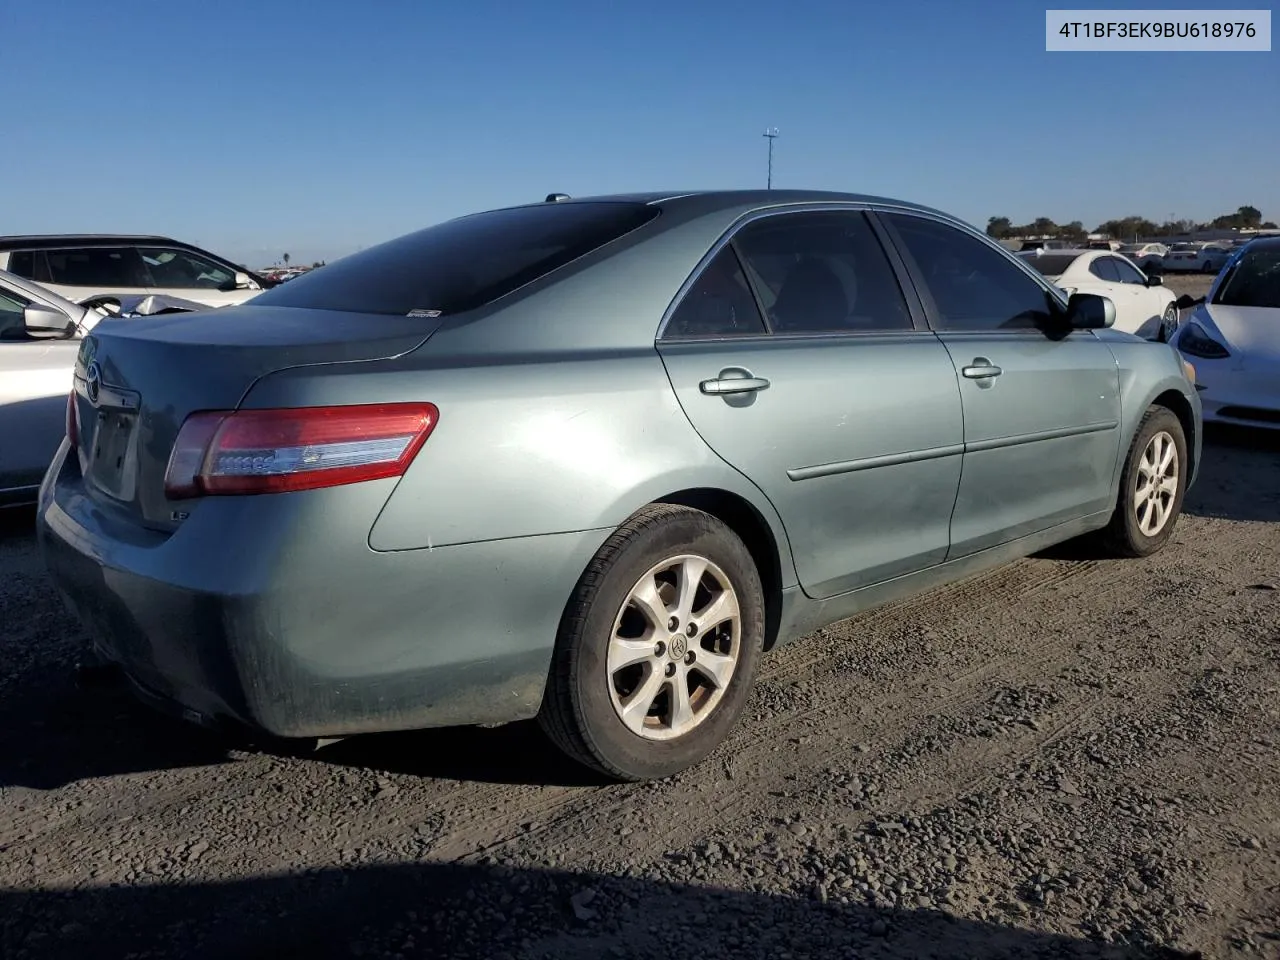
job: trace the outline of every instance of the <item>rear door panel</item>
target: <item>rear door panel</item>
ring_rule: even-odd
[[[755,483],[777,508],[792,543],[798,576],[808,595],[823,598],[942,562],[947,552],[949,523],[960,479],[963,428],[956,377],[946,350],[931,333],[915,333],[892,337],[665,344],[659,347],[681,406],[699,433],[716,453]],[[749,403],[702,393],[700,384],[732,368],[770,381]]]

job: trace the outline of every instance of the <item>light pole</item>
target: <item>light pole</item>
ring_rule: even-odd
[[[779,135],[777,128],[767,128],[763,135],[768,141],[768,162],[767,189],[771,189],[772,175],[772,161],[774,141]]]

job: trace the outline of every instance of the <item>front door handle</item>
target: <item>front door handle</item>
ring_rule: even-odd
[[[963,376],[970,379],[983,380],[997,377],[1002,374],[1002,369],[998,366],[992,364],[990,360],[984,357],[975,357],[970,364],[962,368],[961,372]]]
[[[732,371],[726,370],[717,378],[702,381],[699,386],[702,393],[708,395],[730,395],[756,392],[767,388],[771,385],[767,379],[750,376],[748,371],[740,371],[749,375],[743,376],[726,376],[726,374],[739,371]]]

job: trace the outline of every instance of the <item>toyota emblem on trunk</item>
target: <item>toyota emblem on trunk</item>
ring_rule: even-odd
[[[98,405],[101,386],[101,373],[98,363],[95,361],[89,365],[86,380],[86,390],[87,396],[91,403],[96,406]]]

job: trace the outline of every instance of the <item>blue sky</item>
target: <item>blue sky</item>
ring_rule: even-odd
[[[774,186],[850,190],[917,200],[983,225],[991,215],[1096,222],[1123,214],[1208,218],[1248,203],[1280,221],[1280,53],[1051,54],[1044,51],[1044,5],[1011,0],[855,4],[833,0],[695,0],[618,4],[597,0],[365,0],[225,0],[216,4],[163,0],[53,0],[2,5],[0,43],[8,79],[6,149],[0,152],[3,232],[163,232],[261,266],[288,250],[296,261],[334,257],[461,213],[567,193],[764,186],[767,126],[777,126]]]

